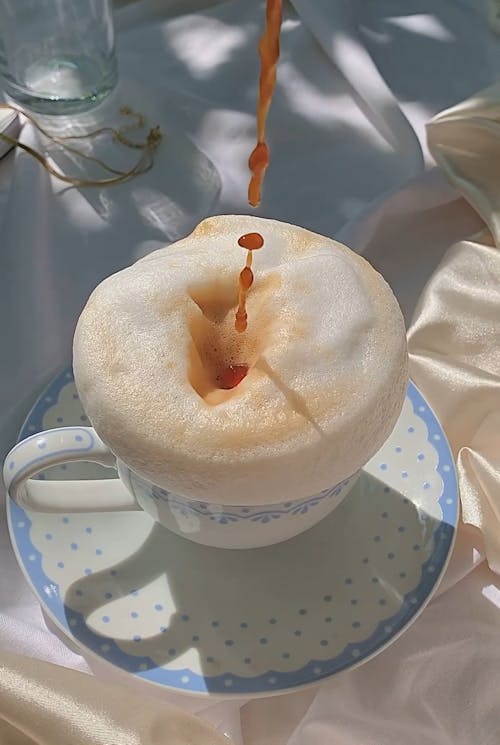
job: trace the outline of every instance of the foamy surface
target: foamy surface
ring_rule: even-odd
[[[339,243],[292,225],[250,216],[218,216],[203,221],[191,235],[173,245],[157,251],[102,282],[92,294],[78,322],[74,340],[74,372],[81,401],[94,427],[113,452],[136,472],[168,490],[186,497],[230,504],[275,502],[314,494],[349,476],[375,453],[392,430],[401,408],[407,383],[407,358],[405,328],[399,306],[386,282],[365,260]],[[247,232],[261,232],[266,244],[253,254],[254,283],[247,297],[248,329],[241,335],[233,329],[239,274],[247,256],[236,240]],[[230,364],[247,364],[250,369],[244,380],[232,391],[217,388],[217,373]]]

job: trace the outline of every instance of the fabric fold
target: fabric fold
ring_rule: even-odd
[[[456,458],[462,507],[462,520],[477,527],[483,535],[488,563],[495,572],[500,573],[500,254],[498,248],[500,237],[500,189],[497,175],[500,162],[500,87],[496,86],[438,115],[428,125],[429,148],[450,181],[480,215],[487,226],[477,234],[451,246],[427,284],[419,300],[408,335],[412,377],[421,388],[441,420]]]
[[[187,713],[159,699],[144,696],[127,688],[99,680],[79,672],[41,661],[0,651],[0,743],[8,745],[54,745],[59,742],[68,745],[159,745],[230,745],[230,741],[196,716]]]

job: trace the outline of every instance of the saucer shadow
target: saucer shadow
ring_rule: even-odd
[[[363,472],[356,486],[331,514],[305,533],[281,544],[252,550],[230,550],[205,547],[179,537],[155,523],[140,548],[118,564],[77,580],[69,587],[64,599],[66,616],[74,637],[106,659],[102,650],[116,644],[120,651],[111,661],[131,673],[171,665],[182,668],[193,664],[208,691],[221,691],[220,674],[250,677],[273,671],[298,669],[318,657],[324,662],[321,678],[354,664],[344,653],[354,642],[362,651],[358,663],[381,649],[411,621],[430,596],[439,579],[453,539],[455,528],[417,508],[413,502],[371,475]],[[141,637],[130,637],[126,619],[118,636],[115,623],[110,639],[95,630],[95,614],[106,608],[105,591],[110,588],[111,574],[113,604],[135,597],[138,608],[151,583],[163,583],[162,601],[169,616],[154,632],[149,631],[156,606],[141,615]],[[70,603],[75,594],[86,599],[77,624]]]

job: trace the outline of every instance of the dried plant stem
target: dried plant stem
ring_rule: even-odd
[[[114,175],[97,179],[90,179],[68,176],[52,165],[47,158],[35,149],[4,133],[0,133],[0,138],[12,145],[20,148],[36,159],[52,176],[66,183],[76,186],[104,186],[122,183],[150,170],[154,162],[154,154],[161,142],[163,136],[158,125],[150,129],[145,140],[138,142],[132,140],[126,135],[132,131],[146,127],[146,119],[142,114],[135,112],[129,107],[123,107],[119,110],[121,115],[134,118],[134,122],[116,129],[112,127],[103,127],[85,134],[60,136],[50,134],[29,114],[13,105],[0,103],[0,108],[15,110],[27,118],[43,136],[63,149],[83,159],[94,162],[104,170]],[[108,133],[114,141],[132,149],[140,150],[141,154],[136,164],[130,169],[125,171],[113,168],[100,159],[82,152],[68,144],[67,140],[76,140],[91,139]]]

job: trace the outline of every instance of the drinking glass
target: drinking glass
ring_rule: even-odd
[[[86,110],[107,96],[115,87],[117,80],[117,70],[114,47],[114,32],[110,0],[0,0],[0,72],[5,96],[26,109],[45,114],[68,114]]]

